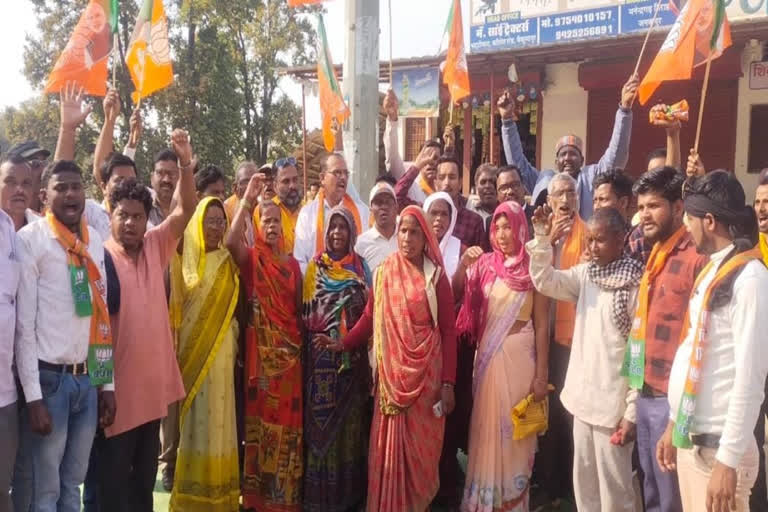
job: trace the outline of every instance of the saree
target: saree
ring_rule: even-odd
[[[297,284],[302,282],[300,270],[295,259],[274,254],[258,232],[254,248],[250,250],[249,270],[241,272],[249,298],[249,320],[246,330],[245,462],[244,466],[243,499],[244,507],[266,512],[298,511],[300,506],[301,481],[303,466],[302,443],[302,393],[301,338],[297,314]]]
[[[490,238],[493,252],[485,254],[468,270],[464,298],[458,321],[459,332],[465,332],[478,347],[474,365],[473,388],[474,405],[470,422],[469,456],[464,494],[461,506],[462,512],[484,512],[505,511],[528,512],[529,486],[536,446],[536,436],[515,440],[511,414],[513,407],[528,394],[535,374],[536,350],[531,318],[533,299],[533,285],[528,272],[529,257],[525,249],[528,233],[527,220],[521,207],[511,201],[498,206],[492,218]],[[517,244],[516,253],[508,257],[503,254],[496,239],[496,221],[502,215],[506,217]],[[526,323],[518,332],[510,333],[517,320]]]
[[[222,248],[206,253],[203,229],[205,212],[211,204],[222,206],[221,200],[207,197],[200,202],[185,231],[182,255],[176,255],[171,264],[171,294],[170,307],[171,323],[178,340],[178,359],[187,395],[181,404],[180,421],[180,440],[170,510],[182,512],[238,512],[240,491],[234,388],[234,369],[238,328],[233,316],[238,299],[239,283],[237,271],[228,251]]]
[[[365,309],[370,278],[365,262],[352,250],[356,240],[356,229],[353,214],[344,208],[337,206],[331,212],[325,239],[327,243],[330,220],[339,215],[345,219],[349,227],[349,243],[346,256],[338,261],[333,260],[328,252],[322,252],[309,262],[306,272],[303,290],[303,318],[307,334],[305,345],[304,431],[305,439],[305,461],[303,481],[303,510],[308,511],[326,512],[345,511],[359,506],[364,502],[366,494],[366,456],[370,421],[369,402],[370,373],[368,364],[367,347],[363,346],[349,353],[338,353],[316,347],[310,342],[317,333],[340,339],[353,327]]]
[[[438,466],[443,443],[445,416],[436,417],[432,407],[440,398],[442,366],[441,336],[437,318],[436,284],[443,271],[441,254],[436,239],[427,225],[423,212],[418,207],[410,206],[401,211],[401,219],[411,214],[418,221],[427,239],[424,273],[398,252],[392,255],[377,269],[374,291],[374,344],[377,362],[377,380],[373,422],[370,436],[368,512],[422,512],[428,508],[439,488]]]

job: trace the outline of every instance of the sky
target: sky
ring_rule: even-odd
[[[394,31],[392,45],[394,58],[418,57],[436,54],[443,34],[445,23],[452,0],[379,0],[380,4],[380,59],[389,60],[389,40],[388,1],[391,2]],[[32,4],[27,0],[5,0],[0,21],[0,46],[3,50],[0,62],[4,71],[2,91],[0,95],[0,108],[15,105],[40,93],[32,88],[23,76],[23,49],[26,35],[35,33],[36,26]],[[325,19],[330,48],[335,63],[343,63],[345,47],[344,10],[345,0],[329,0],[326,4],[327,13]],[[319,127],[320,123],[318,101],[316,97],[307,96],[307,128]],[[295,101],[301,104],[301,87],[288,78],[281,80],[281,89]],[[469,47],[468,30],[469,0],[463,0],[462,5],[465,33],[465,46]]]

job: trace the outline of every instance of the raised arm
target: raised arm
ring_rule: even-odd
[[[252,176],[248,184],[242,200],[237,207],[232,224],[225,237],[225,245],[230,252],[237,265],[241,267],[247,264],[249,256],[249,250],[245,243],[244,236],[247,218],[252,217],[254,208],[257,207],[258,198],[263,191],[265,174],[261,173],[257,173]],[[258,225],[253,228],[258,229]]]
[[[103,108],[105,117],[103,125],[96,144],[93,163],[93,175],[96,182],[100,185],[102,182],[102,167],[108,156],[113,150],[113,140],[115,125],[121,109],[119,96],[116,90],[110,88],[107,93],[103,101]]]
[[[175,238],[181,238],[188,222],[195,210],[197,203],[193,172],[196,163],[187,132],[181,129],[175,129],[171,135],[171,146],[178,159],[178,164],[180,171],[180,177],[175,190],[172,202],[173,209],[166,220],[170,224],[170,228]]]
[[[628,80],[622,88],[620,105],[615,117],[614,127],[609,145],[595,167],[593,167],[595,175],[604,173],[612,169],[618,168],[623,169],[626,167],[628,161],[632,123],[632,107],[639,82],[639,76],[634,73]],[[594,175],[588,178],[593,178]]]
[[[515,110],[515,103],[510,92],[506,90],[498,100],[497,104],[498,110],[502,120],[502,129],[501,136],[507,163],[518,167],[521,180],[526,189],[528,194],[532,194],[539,177],[539,171],[526,159],[523,149],[516,123],[517,117]]]
[[[680,140],[680,132],[681,124],[678,119],[670,120],[659,113],[667,111],[668,107],[666,104],[660,103],[651,108],[650,115],[651,123],[655,126],[664,128],[666,132],[666,156],[665,165],[680,170],[682,162]]]
[[[385,167],[396,179],[400,179],[406,172],[405,165],[399,153],[398,134],[398,103],[397,98],[393,90],[389,89],[386,94],[383,104],[383,108],[387,116],[383,139],[384,143],[385,157]]]
[[[73,82],[68,82],[60,92],[60,124],[56,150],[54,156],[54,160],[73,160],[75,155],[75,139],[77,130],[91,112],[93,107],[84,104],[84,88]]]
[[[136,150],[143,131],[143,122],[139,108],[136,107],[130,117],[129,124],[130,129],[128,142],[123,153],[133,159],[135,159]]]

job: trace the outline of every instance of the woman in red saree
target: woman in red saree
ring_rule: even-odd
[[[242,489],[244,508],[265,512],[291,512],[300,510],[301,481],[303,469],[302,384],[302,371],[300,358],[302,334],[301,310],[302,276],[296,259],[280,251],[281,229],[281,212],[277,205],[266,201],[259,204],[259,223],[255,227],[254,246],[250,248],[245,245],[243,233],[262,188],[263,176],[257,173],[251,180],[234,217],[232,227],[226,236],[226,244],[239,266],[249,303],[249,319],[246,329],[246,353],[245,459]]]
[[[439,487],[438,465],[442,446],[445,416],[452,411],[454,404],[453,388],[456,364],[456,343],[454,306],[449,282],[445,274],[438,244],[419,207],[409,206],[402,211],[398,232],[398,252],[392,255],[377,269],[374,280],[374,292],[369,298],[364,314],[343,340],[332,340],[325,336],[315,336],[315,343],[333,350],[350,350],[364,343],[373,335],[376,366],[375,407],[369,450],[367,510],[371,512],[422,512],[428,508]]]

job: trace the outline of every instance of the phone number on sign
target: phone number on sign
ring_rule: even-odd
[[[608,35],[613,33],[613,26],[595,26],[593,27],[587,27],[571,29],[559,30],[555,32],[555,40],[561,40],[576,39],[580,38],[593,37]]]
[[[607,10],[602,11],[581,13],[571,15],[555,17],[554,20],[555,27],[575,25],[586,23],[593,23],[597,22],[608,21],[612,19],[612,11]]]

